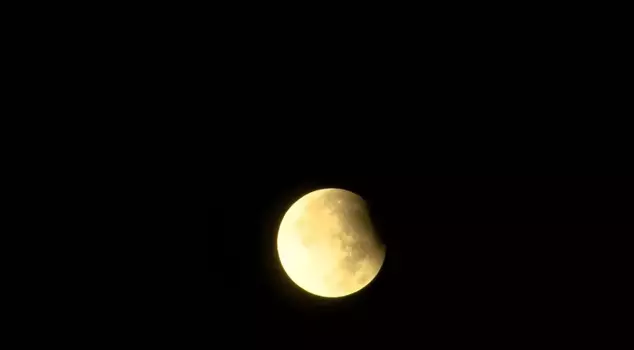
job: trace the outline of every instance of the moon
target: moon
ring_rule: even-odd
[[[280,225],[277,238],[277,250],[282,267],[291,280],[302,289],[314,295],[331,298],[343,297],[355,293],[367,286],[378,274],[384,262],[386,250],[373,227],[366,203],[358,194],[342,189],[328,188],[314,191],[303,196],[292,205],[285,214]]]

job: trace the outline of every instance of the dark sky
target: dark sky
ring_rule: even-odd
[[[258,180],[235,188],[225,203],[221,270],[224,296],[215,300],[213,308],[226,311],[225,325],[231,329],[250,330],[244,336],[286,345],[300,341],[315,344],[343,341],[355,346],[391,345],[400,342],[405,346],[462,344],[478,340],[506,343],[525,339],[534,340],[570,332],[594,310],[586,298],[596,287],[592,281],[601,276],[599,261],[609,247],[597,243],[604,235],[627,232],[623,220],[630,210],[630,183],[622,178],[578,177],[430,177],[418,176],[316,177],[288,175],[269,180]],[[327,299],[313,296],[296,287],[285,275],[276,256],[275,240],[278,226],[287,208],[306,192],[325,187],[345,188],[359,194],[368,202],[373,221],[387,246],[387,256],[381,272],[370,285],[358,293],[342,299]]]

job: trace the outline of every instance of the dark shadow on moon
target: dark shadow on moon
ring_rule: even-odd
[[[361,197],[353,193],[346,191],[333,191],[324,195],[324,203],[338,219],[341,225],[340,230],[336,235],[340,242],[340,248],[349,254],[338,263],[339,267],[350,273],[354,278],[354,284],[366,285],[369,281],[377,271],[367,272],[358,274],[366,261],[374,265],[381,262],[376,260],[383,259],[383,254],[380,240],[376,234],[365,202]],[[351,281],[339,282],[341,288],[345,284],[353,283]]]

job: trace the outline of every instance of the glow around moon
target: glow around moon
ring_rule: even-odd
[[[361,197],[349,191],[338,189],[322,189],[307,194],[294,203],[286,213],[280,225],[277,240],[278,253],[283,268],[293,282],[309,293],[325,297],[341,297],[357,292],[366,286],[377,276],[385,258],[385,250],[373,228],[365,202]]]

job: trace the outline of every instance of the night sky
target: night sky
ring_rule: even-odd
[[[622,178],[576,177],[443,177],[415,176],[317,177],[288,175],[284,177],[257,180],[235,187],[224,206],[221,267],[223,297],[214,300],[213,309],[226,311],[223,324],[246,337],[235,342],[261,341],[268,346],[316,346],[332,342],[355,346],[448,346],[471,343],[509,345],[530,342],[539,343],[547,338],[571,336],[594,310],[588,299],[602,273],[598,260],[606,254],[598,240],[607,233],[626,233],[622,219],[628,215],[628,181]],[[326,299],[308,294],[293,284],[283,271],[277,257],[275,242],[278,226],[286,210],[298,198],[313,190],[327,187],[343,188],[361,195],[368,203],[372,219],[387,248],[386,260],[377,278],[361,292],[339,299]]]

